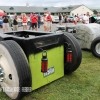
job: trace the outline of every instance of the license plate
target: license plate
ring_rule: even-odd
[[[47,72],[44,73],[44,77],[48,76],[54,73],[54,67],[52,67],[48,69]]]

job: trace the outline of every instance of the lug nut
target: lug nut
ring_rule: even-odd
[[[3,82],[4,80],[4,73],[2,67],[1,69],[1,64],[0,66],[0,82]]]

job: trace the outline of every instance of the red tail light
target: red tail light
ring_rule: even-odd
[[[72,61],[72,51],[67,51],[66,56],[66,62],[67,62],[71,63]]]
[[[41,72],[47,72],[48,68],[48,63],[47,52],[45,51],[44,50],[42,54],[41,65]]]
[[[42,72],[47,72],[48,66],[48,62],[46,61],[42,61],[41,73]]]

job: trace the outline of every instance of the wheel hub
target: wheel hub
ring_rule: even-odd
[[[100,44],[99,42],[96,46],[96,48],[95,48],[97,53],[100,54]]]
[[[3,82],[4,80],[4,73],[2,68],[0,64],[0,82]]]

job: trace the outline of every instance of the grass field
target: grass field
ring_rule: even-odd
[[[29,94],[22,99],[20,100],[100,100],[100,59],[93,56],[91,52],[87,51],[82,51],[82,62],[79,68],[74,72],[70,75],[66,75],[62,78],[59,79],[49,84],[34,91]],[[0,92],[0,100],[12,100],[8,98],[9,97],[4,94],[6,93]]]

